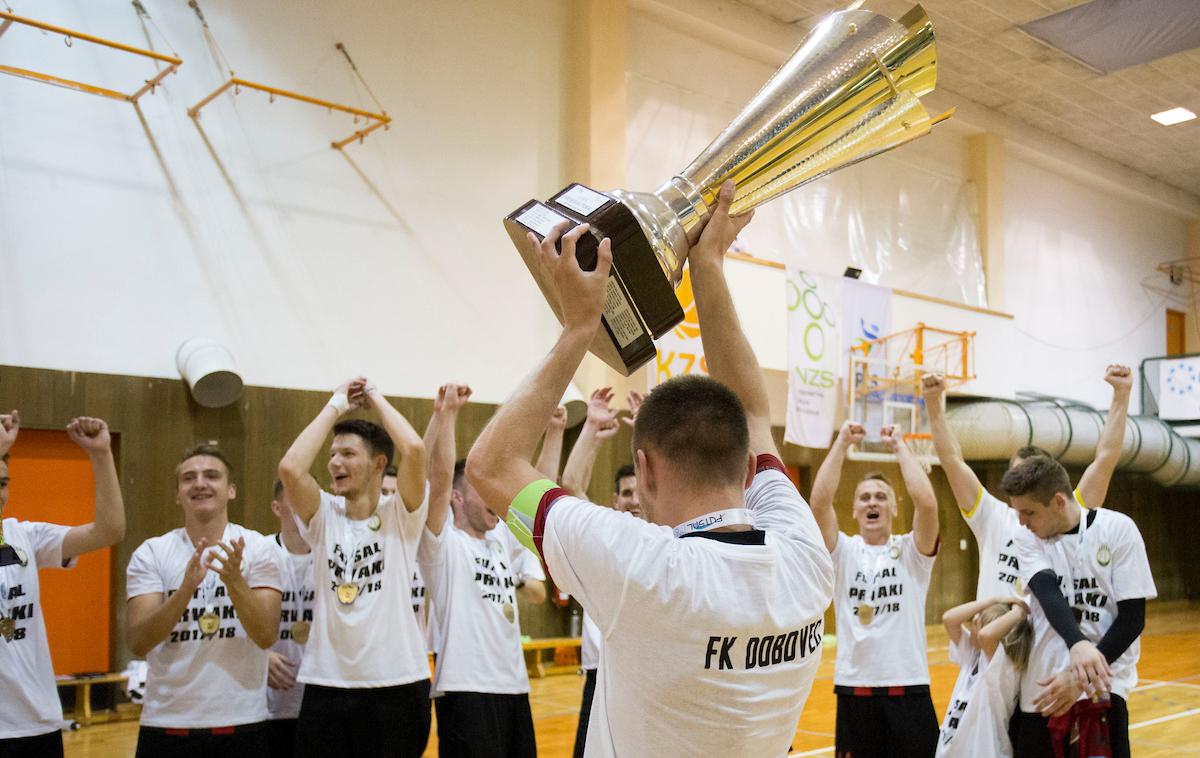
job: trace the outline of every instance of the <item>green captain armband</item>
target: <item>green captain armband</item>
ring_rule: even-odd
[[[509,507],[506,523],[509,529],[519,541],[541,559],[541,554],[534,540],[535,527],[539,506],[544,495],[551,490],[560,488],[556,483],[548,479],[540,479],[527,484],[515,497]]]

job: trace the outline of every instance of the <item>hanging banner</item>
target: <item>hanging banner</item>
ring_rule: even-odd
[[[690,279],[690,268],[685,265],[680,285],[675,291],[684,312],[684,319],[674,329],[655,341],[657,359],[648,366],[649,376],[648,386],[653,387],[674,377],[692,374],[708,374],[701,337],[698,317]]]
[[[890,289],[846,278],[800,271],[789,271],[787,283],[788,311],[788,399],[785,435],[786,442],[808,447],[828,448],[839,417],[839,406],[844,403],[837,379],[845,378],[851,349],[889,333],[891,329],[892,293]]]
[[[1193,420],[1200,419],[1200,357],[1163,360],[1159,366],[1158,415],[1161,419],[1176,420]]]
[[[786,411],[785,442],[808,447],[826,448],[830,443],[837,415],[838,395],[838,378],[842,341],[838,325],[842,318],[842,287],[841,278],[789,269],[787,280],[788,332],[788,402]]]
[[[891,333],[892,290],[858,280],[841,277],[843,312],[843,327],[841,331],[841,353],[844,358],[848,358],[850,350],[883,336]],[[849,362],[843,361],[839,366],[839,374],[844,374]]]

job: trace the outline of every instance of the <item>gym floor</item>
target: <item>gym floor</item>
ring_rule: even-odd
[[[1200,754],[1200,603],[1151,603],[1139,666],[1140,682],[1129,698],[1132,750],[1140,758],[1164,758]],[[556,676],[532,680],[531,699],[540,757],[557,758],[571,755],[583,680],[578,676]],[[791,756],[833,756],[835,700],[832,690],[834,651],[827,649],[793,743]],[[65,736],[66,758],[123,758],[133,755],[138,731],[136,721],[92,726]],[[944,713],[957,673],[957,666],[948,661],[945,631],[939,626],[928,629],[929,655],[934,703],[939,715]],[[425,756],[436,756],[436,724]]]

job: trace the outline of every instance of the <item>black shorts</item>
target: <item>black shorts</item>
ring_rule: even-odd
[[[597,673],[597,669],[587,669],[580,710],[573,752],[573,758],[583,758],[591,708],[595,690]]]
[[[136,758],[210,758],[215,755],[224,758],[260,758],[268,752],[266,721],[252,724],[208,729],[171,729],[143,726],[139,729],[136,753]]]
[[[398,686],[377,688],[335,688],[306,684],[296,731],[296,756],[303,758],[420,758],[428,739],[430,724],[429,679]]]
[[[267,724],[269,751],[269,758],[291,758],[295,753],[295,738],[298,719],[271,719]]]
[[[835,737],[835,751],[837,758],[932,758],[936,751],[940,728],[927,685],[906,687],[854,688],[835,686],[837,705]]]
[[[1010,727],[1010,735],[1014,748],[1014,758],[1054,758],[1053,744],[1048,727],[1048,719],[1037,713],[1029,713],[1018,710],[1014,714]],[[1108,718],[1112,758],[1130,758],[1129,725],[1127,703],[1123,698],[1112,694]],[[1071,746],[1064,746],[1064,756],[1074,756]]]
[[[447,692],[434,700],[437,717],[439,758],[535,758],[537,751],[528,694],[491,694],[468,692]]]
[[[62,758],[64,754],[61,729],[44,734],[27,737],[4,739],[0,739],[0,758]],[[15,693],[6,693],[6,696],[11,696]]]

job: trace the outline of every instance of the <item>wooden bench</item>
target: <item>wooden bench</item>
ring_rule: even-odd
[[[113,721],[129,718],[124,709],[104,712],[103,714],[94,714],[91,705],[91,686],[96,685],[124,685],[129,677],[121,672],[76,677],[66,676],[56,677],[57,687],[75,687],[75,710],[69,717],[83,727],[99,721]],[[132,717],[137,718],[136,708]]]
[[[575,673],[579,667],[575,666],[554,665],[546,666],[542,660],[541,653],[545,650],[556,650],[560,648],[581,648],[582,639],[578,637],[551,637],[526,640],[522,644],[529,675],[534,678],[542,678],[548,675]]]

